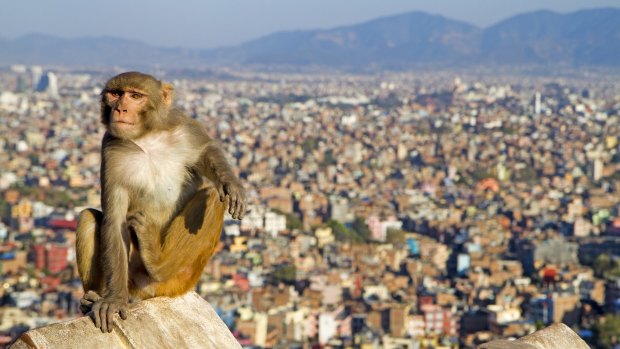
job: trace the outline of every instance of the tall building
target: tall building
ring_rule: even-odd
[[[36,92],[45,92],[52,96],[58,96],[58,79],[56,75],[52,72],[48,72],[42,76],[39,81],[36,88]]]
[[[540,92],[536,92],[534,98],[534,114],[536,115],[540,115],[541,111],[541,94]]]
[[[32,91],[36,91],[40,80],[41,80],[42,75],[43,71],[42,67],[38,66],[32,66],[31,69],[31,75]]]

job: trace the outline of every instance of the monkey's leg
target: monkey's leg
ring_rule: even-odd
[[[150,238],[144,234],[138,234],[140,252],[145,266],[151,278],[156,281],[153,292],[154,296],[174,296],[185,293],[195,286],[206,264],[212,255],[218,243],[223,225],[224,215],[226,207],[219,199],[219,195],[215,189],[202,189],[190,201],[178,216],[174,218],[164,234],[162,243],[158,244],[153,243],[156,239]]]
[[[85,209],[79,215],[76,233],[76,254],[78,270],[83,286],[85,295],[81,302],[80,308],[84,314],[91,310],[90,309],[93,303],[99,298],[103,291],[103,275],[101,268],[98,238],[103,218],[102,212],[94,209]]]

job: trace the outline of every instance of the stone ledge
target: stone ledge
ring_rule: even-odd
[[[516,340],[496,340],[478,346],[479,349],[554,349],[558,348],[565,349],[591,349],[578,335],[567,326],[561,323],[558,323],[523,337]]]
[[[158,297],[140,302],[128,312],[128,317],[125,321],[116,316],[114,323],[113,333],[103,333],[95,327],[90,317],[85,317],[30,330],[22,335],[9,349],[100,348],[202,348],[210,349],[231,348],[242,348],[208,302],[193,291],[183,296],[174,298]]]

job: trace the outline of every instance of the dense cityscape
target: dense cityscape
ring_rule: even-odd
[[[594,348],[612,348],[620,343],[620,91],[617,77],[598,74],[567,77],[500,76],[473,72],[382,73],[377,75],[265,73],[229,70],[201,78],[157,71],[150,73],[175,85],[177,106],[205,125],[210,135],[220,141],[248,191],[249,211],[241,222],[227,218],[218,251],[207,266],[195,291],[212,305],[243,347],[251,348],[473,348],[492,339],[520,337],[554,323],[565,323]],[[82,316],[78,309],[83,293],[75,265],[75,231],[77,213],[88,207],[100,208],[99,165],[102,130],[98,97],[105,80],[120,71],[77,71],[17,65],[0,69],[0,347],[5,347],[29,329]]]

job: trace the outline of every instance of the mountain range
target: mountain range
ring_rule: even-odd
[[[480,28],[468,23],[422,12],[414,12],[380,18],[359,24],[328,29],[279,32],[235,46],[204,50],[176,48],[160,48],[137,41],[108,37],[65,39],[42,34],[32,34],[13,39],[0,38],[0,64],[34,64],[90,67],[105,66],[162,66],[184,68],[211,66],[246,65],[301,67],[313,66],[352,69],[384,68],[395,69],[417,66],[445,67],[486,65],[595,66],[620,67],[620,8],[600,8],[561,14],[549,11],[539,11],[513,16],[487,28]]]

